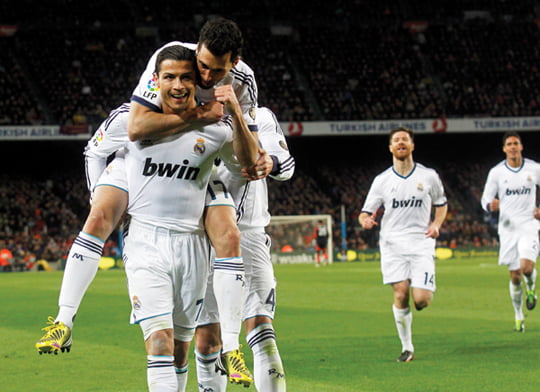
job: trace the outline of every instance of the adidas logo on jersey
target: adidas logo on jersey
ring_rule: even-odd
[[[179,179],[192,180],[196,180],[200,171],[200,168],[196,167],[187,166],[190,162],[187,160],[182,161],[183,165],[170,163],[154,163],[151,158],[146,158],[145,163],[143,170],[143,176],[151,176],[156,175],[160,177],[168,177],[170,178],[175,177]]]

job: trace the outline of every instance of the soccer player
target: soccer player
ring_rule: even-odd
[[[223,113],[218,110],[223,106],[215,101],[217,94],[228,94],[235,91],[245,117],[238,119],[252,130],[256,130],[253,124],[257,95],[257,89],[252,70],[239,59],[243,42],[241,33],[235,23],[227,19],[217,18],[206,23],[201,30],[198,44],[180,44],[197,51],[197,67],[201,77],[196,88],[197,98],[206,104],[185,110],[181,115],[174,113],[161,113],[161,98],[157,91],[153,74],[156,58],[161,48],[152,56],[132,96],[131,109],[125,104],[113,112],[96,133],[95,137],[90,141],[86,151],[88,187],[91,191],[105,164],[106,158],[124,144],[118,138],[125,138],[125,129],[130,123],[133,139],[155,138],[173,135],[191,124],[206,124],[216,122]],[[59,312],[56,318],[49,317],[49,326],[43,328],[47,333],[35,344],[39,352],[57,352],[71,349],[71,332],[73,321],[85,291],[96,274],[104,243],[120,220],[127,204],[127,194],[113,184],[100,184],[93,193],[91,210],[83,228],[69,252],[59,300]],[[237,299],[243,296],[243,265],[240,253],[240,235],[237,227],[234,210],[222,205],[223,208],[214,208],[205,216],[205,225],[216,252],[216,296],[220,299],[222,324],[225,335],[224,344],[224,353],[230,365],[228,372],[241,372],[246,382],[251,382],[251,376],[244,363],[238,349],[241,318],[227,309],[243,306]],[[106,169],[120,172],[117,176],[122,178],[123,162],[117,157]],[[179,44],[175,41],[163,47]],[[250,178],[261,178],[255,174]]]
[[[413,160],[414,142],[414,134],[410,129],[399,127],[391,131],[389,137],[389,149],[393,157],[393,165],[375,178],[370,188],[358,220],[364,229],[371,229],[377,225],[376,214],[380,206],[385,209],[382,217],[379,243],[381,256],[381,267],[384,284],[390,284],[393,289],[393,313],[399,337],[402,344],[402,352],[396,361],[408,362],[414,359],[414,348],[412,340],[412,313],[409,305],[411,294],[416,309],[421,310],[429,305],[436,289],[434,256],[435,250],[435,240],[439,235],[439,230],[447,214],[447,202],[441,180],[436,172]],[[431,215],[433,206],[435,211],[433,221]]]
[[[243,318],[247,341],[253,353],[254,363],[254,382],[258,391],[273,392],[282,392],[286,390],[286,384],[282,361],[278,350],[275,333],[272,323],[274,317],[276,302],[276,285],[270,253],[271,240],[265,232],[265,227],[271,222],[268,210],[268,193],[266,179],[262,179],[246,182],[239,181],[220,164],[219,169],[220,175],[236,203],[237,207],[238,226],[241,232],[241,244],[246,274],[247,285]],[[284,135],[274,114],[268,108],[258,108],[256,116],[259,133],[259,142],[267,153],[258,160],[257,168],[263,171],[262,175],[268,175],[275,180],[284,181],[292,177],[295,167],[295,162],[288,149]],[[219,370],[220,357],[200,355],[208,345],[216,345],[219,341],[219,314],[212,291],[212,281],[209,280],[203,308],[195,338],[199,390],[225,391],[226,379],[213,371],[212,360],[217,359]],[[262,170],[262,160],[266,161]],[[249,177],[248,173],[244,172],[245,177]]]
[[[242,33],[233,21],[223,18],[215,18],[207,22],[201,29],[198,44],[192,44],[175,41],[165,45],[153,54],[132,95],[128,131],[131,140],[141,140],[151,137],[171,135],[184,128],[187,121],[195,121],[202,114],[189,112],[182,115],[160,113],[160,95],[155,93],[153,73],[155,58],[161,49],[171,45],[182,45],[195,51],[199,78],[197,89],[197,98],[204,102],[212,102],[217,91],[234,91],[241,106],[246,126],[252,131],[256,132],[255,113],[257,105],[257,88],[253,72],[249,66],[241,60],[241,51],[243,44]],[[220,322],[223,342],[222,362],[231,382],[241,382],[248,385],[252,382],[252,376],[245,366],[240,350],[239,336],[241,327],[242,303],[238,299],[244,296],[244,269],[240,246],[240,234],[237,228],[234,209],[225,207],[208,210],[205,225],[215,250],[214,271],[214,288],[221,318]],[[252,178],[262,178],[255,173]]]
[[[190,131],[155,140],[145,140],[127,143],[125,161],[129,199],[127,211],[131,218],[123,255],[132,309],[132,323],[139,324],[143,332],[148,358],[147,376],[149,391],[171,392],[184,391],[187,380],[188,350],[202,305],[210,266],[209,243],[204,232],[203,219],[206,192],[214,161],[219,156],[230,170],[234,170],[232,176],[241,179],[240,167],[254,168],[258,149],[257,141],[248,128],[242,125],[242,112],[234,91],[227,90],[217,94],[217,100],[225,105],[232,117],[211,125],[193,126]],[[193,50],[177,45],[164,48],[157,57],[155,78],[162,100],[162,112],[182,115],[185,110],[196,106],[195,93],[196,79]],[[177,376],[175,366],[181,375]]]
[[[500,162],[489,171],[481,199],[482,208],[488,212],[499,212],[498,231],[500,242],[499,257],[498,264],[507,266],[510,274],[510,281],[509,285],[510,295],[515,314],[514,330],[518,332],[524,332],[524,317],[522,309],[523,295],[522,278],[524,282],[527,310],[533,310],[537,304],[536,281],[537,273],[535,263],[539,253],[539,241],[538,236],[540,213],[540,209],[536,207],[537,188],[540,184],[540,164],[522,156],[523,146],[520,136],[514,132],[508,132],[503,135],[502,151],[506,154],[506,159]]]
[[[322,220],[319,220],[314,230],[314,240],[316,260],[316,267],[319,267],[321,262],[321,255],[322,253],[324,265],[328,265],[328,252],[327,248],[328,244],[328,234],[329,236],[328,230],[325,224]]]

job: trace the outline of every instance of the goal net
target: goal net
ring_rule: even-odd
[[[270,224],[265,228],[272,240],[271,254],[273,263],[278,264],[307,263],[314,263],[315,259],[314,231],[318,221],[323,221],[328,229],[328,252],[329,262],[333,263],[332,216],[328,214],[322,215],[302,215],[272,216]]]

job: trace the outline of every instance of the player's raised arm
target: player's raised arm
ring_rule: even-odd
[[[228,85],[216,86],[215,93],[216,100],[224,104],[227,110],[231,114],[233,121],[233,131],[234,129],[233,146],[234,152],[241,166],[247,169],[255,169],[258,151],[258,142],[256,137],[250,130],[243,116],[242,110],[232,86]]]

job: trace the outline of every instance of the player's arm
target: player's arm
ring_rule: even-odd
[[[251,180],[255,180],[269,176],[278,181],[285,181],[290,179],[294,173],[295,167],[295,160],[290,154],[283,132],[274,114],[268,108],[259,108],[257,111],[257,119],[259,143],[265,149],[259,151],[260,156],[257,162],[257,176],[253,177],[248,177],[244,171],[243,175]]]
[[[426,232],[426,236],[432,238],[438,238],[440,233],[440,229],[447,215],[448,206],[446,204],[442,206],[436,206],[435,209],[434,219],[429,226]]]
[[[225,105],[227,111],[231,114],[233,123],[233,149],[238,161],[242,167],[248,169],[248,172],[254,172],[256,164],[258,151],[258,141],[254,132],[251,132],[243,116],[242,110],[232,86],[228,85],[218,86],[215,90],[215,96],[217,101]]]
[[[481,205],[485,212],[491,212],[499,210],[499,200],[496,198],[497,194],[497,184],[494,178],[493,170],[491,170],[488,175],[481,198]]]
[[[223,107],[215,102],[211,102],[197,107],[193,109],[184,111],[181,115],[175,114],[166,114],[157,112],[146,106],[135,101],[132,101],[129,115],[128,128],[129,139],[132,141],[151,138],[156,139],[172,135],[185,130],[196,123],[203,124],[213,123],[219,121],[223,115]]]

